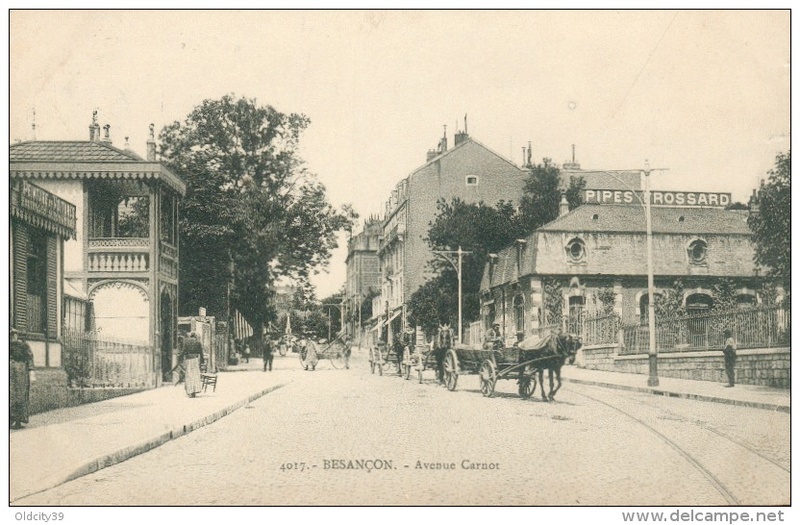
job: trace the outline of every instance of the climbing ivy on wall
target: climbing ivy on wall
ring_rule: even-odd
[[[560,280],[552,278],[545,278],[542,282],[544,298],[544,309],[545,317],[544,324],[551,325],[560,324],[562,319],[563,305],[563,299],[562,290],[564,285]]]

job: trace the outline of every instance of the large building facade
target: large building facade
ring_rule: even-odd
[[[484,328],[498,321],[506,339],[512,342],[517,333],[534,334],[542,327],[560,324],[565,330],[584,314],[599,315],[612,312],[626,325],[646,320],[649,301],[647,278],[647,253],[644,209],[640,206],[585,204],[560,217],[500,252],[486,266],[481,287],[482,319]],[[754,304],[760,300],[757,293],[760,270],[753,261],[754,250],[747,222],[747,212],[713,208],[653,206],[652,210],[653,252],[653,272],[657,296],[666,296],[680,282],[680,305],[689,313],[701,313],[711,309],[719,299],[718,285],[723,279],[732,284],[736,302],[742,306]]]
[[[156,159],[154,134],[151,126],[146,160],[127,149],[119,149],[112,146],[107,125],[103,138],[95,117],[90,127],[90,141],[30,141],[10,146],[10,180],[32,183],[66,202],[76,210],[75,238],[64,243],[63,252],[63,287],[92,306],[79,314],[80,322],[69,322],[71,329],[93,332],[93,337],[146,349],[135,360],[117,363],[117,367],[133,367],[138,371],[136,383],[145,386],[156,386],[174,365],[177,333],[178,269],[178,204],[186,189],[185,183]]]
[[[380,263],[380,300],[375,302],[373,314],[380,316],[383,326],[389,319],[389,337],[401,329],[407,316],[407,305],[411,295],[429,278],[428,263],[434,256],[426,240],[430,223],[437,215],[437,200],[458,198],[467,203],[483,202],[493,205],[501,200],[519,202],[527,175],[526,171],[473,139],[465,131],[456,133],[454,147],[448,148],[446,135],[440,140],[438,148],[428,152],[425,163],[397,184],[385,206],[382,237],[377,253]]]

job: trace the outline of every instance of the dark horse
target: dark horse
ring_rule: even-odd
[[[561,376],[561,369],[567,361],[570,365],[574,362],[577,351],[581,346],[580,338],[574,335],[559,334],[549,336],[544,342],[544,347],[533,350],[523,350],[525,360],[535,360],[532,366],[537,370],[543,401],[552,401],[556,393],[562,385]],[[549,371],[549,381],[550,389],[549,394],[545,394],[543,378],[544,369]],[[557,383],[554,387],[554,376]]]
[[[448,350],[453,347],[454,336],[453,331],[449,324],[439,325],[434,342],[433,353],[436,363],[436,376],[439,384],[444,384],[444,362],[445,356]]]

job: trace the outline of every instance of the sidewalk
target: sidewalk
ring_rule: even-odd
[[[299,368],[294,354],[281,358],[276,357],[274,372],[262,372],[262,359],[256,358],[220,373],[217,391],[201,394],[192,400],[186,396],[182,385],[163,387],[96,403],[36,414],[24,429],[10,432],[9,492],[11,504],[23,497],[57,486],[63,483],[133,457],[215,421],[254,400],[291,382]],[[564,381],[630,391],[788,412],[790,408],[790,390],[744,385],[727,388],[718,383],[667,378],[659,378],[659,387],[647,387],[647,375],[606,372],[567,366],[561,371]],[[352,369],[368,371],[368,352],[354,347]]]
[[[31,416],[29,424],[21,430],[10,430],[9,453],[9,499],[11,503],[21,498],[53,487],[128,459],[217,420],[252,401],[291,382],[294,374],[292,369],[261,372],[261,359],[251,359],[249,364],[233,368],[237,373],[220,372],[216,392],[210,390],[191,399],[186,395],[182,383],[176,386],[168,385],[138,393],[80,406],[55,410]]]
[[[790,390],[751,385],[738,384],[732,388],[726,388],[723,383],[662,377],[658,378],[658,386],[648,387],[648,375],[591,370],[574,366],[567,366],[562,369],[562,379],[567,382],[605,387],[664,396],[721,403],[747,407],[790,412]]]

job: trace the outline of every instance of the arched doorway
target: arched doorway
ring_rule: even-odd
[[[173,346],[174,324],[172,300],[165,290],[161,295],[160,302],[160,329],[161,361],[162,381],[167,382],[172,382],[171,372],[173,365]]]

